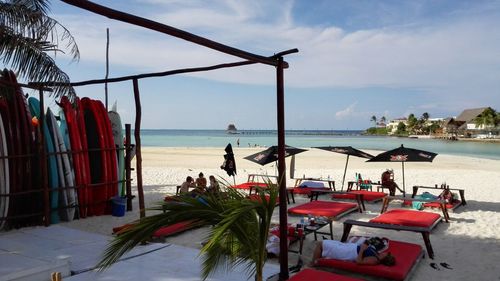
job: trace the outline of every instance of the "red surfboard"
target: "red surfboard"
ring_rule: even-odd
[[[79,131],[80,141],[83,153],[81,154],[82,158],[82,163],[83,167],[82,172],[85,173],[84,178],[86,178],[86,181],[89,185],[91,182],[91,176],[89,162],[89,158],[87,140],[87,136],[85,124],[84,111],[80,100],[77,96],[75,99],[75,105],[74,109],[76,114],[76,118],[78,130]],[[87,212],[87,216],[91,216],[94,215],[94,206],[92,203],[93,193],[93,188],[86,188],[85,192],[86,196],[87,207],[86,205]]]
[[[66,122],[68,129],[71,148],[73,152],[72,155],[73,165],[75,173],[75,179],[77,188],[80,217],[84,219],[87,215],[87,208],[88,198],[85,186],[89,183],[88,181],[86,168],[89,166],[84,164],[85,160],[83,156],[81,139],[75,110],[68,97],[64,96],[60,100],[60,105],[63,109]]]
[[[110,177],[108,171],[108,164],[106,152],[104,149],[106,148],[105,133],[102,124],[99,119],[100,117],[98,110],[91,99],[87,98],[83,98],[81,102],[84,112],[86,135],[87,133],[87,140],[90,171],[92,184],[99,184],[92,187],[92,203],[94,206],[94,215],[104,215],[108,204],[110,204],[109,199],[111,196],[108,195],[108,185],[103,183],[108,182]]]

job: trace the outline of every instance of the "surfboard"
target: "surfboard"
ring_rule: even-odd
[[[114,143],[111,125],[107,112],[102,102],[95,99],[93,102],[100,117],[99,120],[103,130],[105,142],[105,149],[107,159],[108,179],[108,199],[118,195],[117,184],[117,160],[116,151]],[[111,213],[111,204],[107,205],[106,213],[109,214]]]
[[[10,115],[9,104],[7,100],[7,93],[3,92],[7,89],[0,87],[1,91],[0,92],[0,114],[2,117],[3,122],[4,130],[6,134],[6,147],[8,155],[13,155],[15,151],[14,144],[14,134],[12,133],[10,121],[11,119]],[[8,172],[9,186],[8,194],[12,193],[17,187],[17,173],[15,170],[17,167],[17,163],[15,158],[7,159],[8,163]],[[8,208],[6,208],[6,212],[5,216],[9,216],[14,214],[13,208],[13,204],[14,200],[10,197],[5,197],[8,204]],[[10,224],[9,220],[4,220],[4,227]],[[1,78],[3,79],[3,75]]]
[[[60,207],[60,216],[62,220],[69,221],[74,220],[76,202],[75,193],[73,188],[74,184],[73,176],[69,167],[69,158],[66,152],[64,141],[55,117],[49,107],[47,110],[47,121],[54,145],[56,154],[60,187],[60,199],[59,203]]]
[[[118,195],[117,186],[117,163],[116,152],[111,129],[111,126],[107,112],[102,102],[98,100],[94,100],[93,102],[99,116],[99,119],[98,119],[103,131],[105,143],[105,151],[107,159],[108,180],[107,191],[109,202],[111,202],[111,198]],[[106,209],[106,214],[112,214],[112,204],[107,204]]]
[[[18,158],[19,169],[17,174],[19,177],[19,183],[18,188],[14,196],[16,204],[14,211],[17,216],[24,216],[13,221],[12,226],[19,227],[40,222],[40,217],[32,215],[40,212],[42,207],[41,196],[41,192],[36,192],[19,194],[18,192],[24,192],[39,188],[33,186],[33,151],[35,151],[34,132],[31,121],[31,115],[27,109],[27,101],[21,88],[17,83],[17,79],[12,71],[3,70],[6,75],[13,86],[14,91],[12,99],[15,110],[14,122],[12,125],[19,128],[19,142],[15,144],[18,148],[19,155],[25,155]]]
[[[47,162],[48,184],[51,191],[49,194],[50,206],[51,211],[50,214],[50,220],[51,224],[59,223],[59,215],[57,210],[58,206],[59,196],[59,190],[58,192],[59,185],[58,170],[56,157],[54,153],[55,149],[49,129],[48,124],[48,119],[46,116],[46,120],[43,124],[44,148],[47,154]],[[31,113],[39,119],[40,119],[40,105],[39,100],[31,96],[28,100],[30,108]]]
[[[8,155],[22,155],[21,147],[22,149],[21,136],[21,126],[19,125],[18,109],[16,101],[16,94],[14,88],[6,87],[3,94],[6,98],[6,108],[9,112],[9,117],[8,121],[11,135],[11,150]],[[21,173],[22,169],[22,161],[18,158],[10,158],[13,160],[9,161],[11,174],[11,183],[9,204],[10,204],[8,217],[12,217],[18,215],[18,207],[19,197],[15,195],[18,192],[22,191],[23,185],[23,176]],[[10,75],[8,69],[3,69],[2,76],[4,80],[10,83]],[[11,218],[8,222],[10,227],[17,227],[20,220]]]
[[[125,182],[123,182],[125,175],[124,162],[124,153],[123,130],[122,125],[121,118],[117,110],[117,106],[116,101],[112,108],[108,113],[111,125],[111,128],[113,136],[114,144],[117,149],[118,169],[118,180],[120,181],[118,184],[118,192],[119,196],[125,196]]]
[[[81,139],[77,121],[76,111],[74,109],[68,97],[65,96],[61,98],[60,106],[62,108],[60,116],[64,116],[64,124],[67,126],[63,126],[63,122],[61,122],[61,129],[67,131],[68,141],[70,144],[73,151],[72,156],[72,160],[74,168],[76,185],[78,186],[77,192],[79,205],[79,213],[81,218],[85,218],[87,215],[87,207],[88,201],[86,184],[89,184],[87,174],[89,172],[84,170],[89,168],[84,162]]]
[[[6,195],[9,194],[10,187],[9,178],[9,167],[8,158],[0,158],[0,194]],[[7,141],[3,119],[0,113],[0,157],[8,157]],[[9,197],[5,196],[0,196],[0,216],[3,220],[0,220],[0,229],[2,229],[6,223],[6,218],[8,214],[9,206]]]
[[[75,106],[72,108],[75,112],[77,131],[77,135],[75,132],[74,136],[79,136],[82,150],[81,157],[81,162],[82,166],[81,170],[82,174],[82,179],[85,183],[90,184],[91,182],[91,178],[89,162],[89,155],[87,143],[87,138],[85,121],[83,108],[79,98],[77,96],[74,101],[75,101]],[[93,196],[93,188],[88,187],[83,189],[84,192],[83,196],[85,204],[84,205],[87,217],[94,215],[92,200]]]
[[[86,136],[87,134],[87,144],[89,152],[88,154],[92,187],[92,193],[93,215],[104,215],[106,211],[108,204],[110,204],[109,199],[112,196],[108,196],[108,185],[106,183],[109,179],[107,156],[105,150],[106,144],[104,136],[104,132],[102,125],[99,121],[100,116],[96,107],[91,99],[87,98],[82,98],[81,103],[84,113]]]
[[[65,167],[65,173],[69,173],[70,177],[69,177],[67,182],[67,187],[72,189],[73,196],[75,197],[75,201],[78,206],[78,202],[79,204],[78,197],[78,193],[76,187],[76,177],[77,177],[75,173],[74,162],[70,140],[68,127],[65,116],[64,112],[61,108],[59,111],[59,130],[61,134],[63,142],[68,153],[62,157],[66,156],[68,160],[65,164],[64,169]],[[79,208],[75,208],[75,218],[79,218],[80,216],[79,212]]]

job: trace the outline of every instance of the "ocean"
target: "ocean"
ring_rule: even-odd
[[[363,136],[362,131],[300,130],[291,130],[286,132],[285,140],[287,145],[305,148],[320,146],[351,146],[358,149],[389,150],[397,147],[402,144],[406,147],[414,148],[442,154],[466,156],[500,160],[500,143],[475,142],[463,141],[450,141],[434,139],[421,139],[378,136]],[[237,134],[227,134],[225,130],[178,130],[172,129],[162,130],[143,129],[141,133],[141,141],[143,146],[162,147],[219,147],[224,148],[229,142],[236,148],[238,139],[241,147],[257,146],[264,147],[277,145],[277,131],[265,130],[249,130],[241,131]]]

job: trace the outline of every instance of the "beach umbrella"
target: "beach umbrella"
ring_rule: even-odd
[[[278,146],[271,146],[265,150],[245,157],[243,158],[256,163],[257,163],[261,165],[265,165],[269,163],[274,162],[278,160]],[[289,146],[285,146],[285,157],[291,156],[302,152],[306,151],[308,150],[293,147]]]
[[[432,162],[437,155],[437,153],[430,152],[417,149],[409,148],[404,147],[402,143],[401,146],[395,149],[391,150],[381,153],[374,157],[368,160],[367,162],[402,162],[403,187],[403,194],[405,194],[404,164],[406,162]]]
[[[370,159],[374,157],[373,156],[360,150],[354,148],[350,146],[326,146],[324,147],[313,147],[320,149],[328,151],[346,154],[347,156],[344,172],[342,181],[342,185],[341,190],[343,190],[346,172],[347,166],[348,166],[349,158],[351,155],[353,156]]]
[[[225,150],[226,154],[224,156],[224,161],[220,168],[226,171],[229,176],[233,176],[233,177],[237,174],[235,161],[234,154],[232,149],[232,145],[230,143],[226,146]]]

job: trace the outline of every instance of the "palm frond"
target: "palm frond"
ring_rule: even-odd
[[[261,200],[251,200],[244,194],[232,188],[226,188],[224,193],[220,194],[207,193],[195,198],[188,196],[180,196],[175,201],[160,203],[149,210],[165,211],[159,214],[147,217],[135,222],[133,226],[119,235],[109,244],[97,266],[104,269],[110,266],[126,253],[143,241],[149,239],[154,232],[161,227],[185,221],[190,221],[201,226],[213,226],[209,231],[207,243],[203,246],[200,252],[202,259],[202,277],[204,281],[217,268],[227,271],[238,265],[244,265],[249,276],[262,274],[262,269],[266,260],[266,254],[265,249],[269,227],[277,196],[277,191],[276,187],[271,186],[267,189],[258,191]]]
[[[17,34],[11,29],[5,26],[0,26],[0,57],[4,64],[9,64],[17,73],[24,74],[23,76],[30,81],[53,81],[65,84],[66,86],[56,87],[54,93],[56,97],[63,95],[73,96],[75,93],[74,89],[69,84],[70,80],[66,73],[61,70],[56,64],[54,60],[44,51],[49,50],[54,50],[58,49],[55,45],[47,41],[42,41],[21,36]]]

